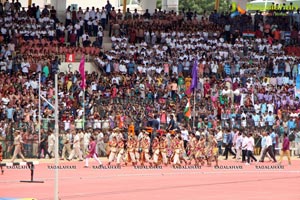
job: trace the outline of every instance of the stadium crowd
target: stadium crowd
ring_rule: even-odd
[[[129,140],[131,132],[141,141],[146,129],[150,127],[150,149],[156,137],[165,132],[170,139],[173,134],[179,134],[184,145],[183,150],[188,157],[189,147],[188,143],[193,133],[198,141],[213,134],[220,155],[225,146],[224,157],[228,159],[228,151],[234,155],[245,146],[241,141],[237,142],[238,134],[253,138],[254,143],[245,144],[255,155],[264,154],[268,151],[271,156],[280,150],[284,133],[288,134],[289,139],[296,150],[296,155],[300,156],[300,101],[295,92],[296,77],[299,73],[299,57],[285,54],[284,47],[290,43],[279,30],[280,24],[275,20],[271,24],[261,21],[253,23],[250,14],[232,18],[228,15],[215,12],[201,17],[189,10],[176,13],[157,10],[152,14],[147,11],[142,15],[128,10],[123,14],[112,7],[109,2],[101,9],[94,8],[76,11],[69,7],[66,12],[65,25],[57,20],[55,8],[41,10],[35,4],[26,11],[16,4],[7,3],[2,6],[1,19],[1,72],[0,76],[1,94],[1,105],[0,120],[4,157],[11,158],[14,143],[23,145],[25,157],[53,157],[54,145],[53,121],[54,110],[45,102],[41,103],[42,124],[38,124],[39,72],[41,76],[41,93],[50,102],[55,102],[53,74],[59,73],[59,83],[60,154],[63,159],[67,151],[70,160],[76,153],[78,158],[82,160],[82,154],[88,150],[89,138],[92,133],[96,137],[98,154],[105,157],[110,143],[116,134],[118,140]],[[74,51],[83,54],[95,56],[95,63],[101,71],[87,74],[85,95],[80,87],[81,77],[79,72],[63,72],[59,70],[60,60],[58,56]],[[112,50],[101,50],[104,30],[109,30],[112,43]],[[190,91],[192,79],[192,69],[195,64],[197,69],[197,85],[194,91]],[[243,35],[253,30],[255,36]],[[95,42],[91,42],[91,37],[96,37]],[[270,151],[269,137],[272,141]],[[41,139],[38,134],[40,126]],[[186,112],[190,108],[191,114]],[[20,139],[16,141],[18,133]]]

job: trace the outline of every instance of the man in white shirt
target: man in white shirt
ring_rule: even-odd
[[[187,149],[187,145],[189,140],[189,133],[187,129],[186,128],[185,126],[181,132],[181,136],[184,142],[184,149],[186,150]]]
[[[89,46],[91,42],[90,41],[89,36],[85,31],[84,34],[80,37],[82,37],[82,43],[84,47],[85,47]]]
[[[260,159],[258,160],[261,160],[264,150],[265,152],[267,148],[267,146],[266,142],[267,136],[266,132],[262,132],[261,137],[260,135],[261,139],[261,148]],[[271,158],[270,156],[267,152],[266,154],[267,156],[270,160],[271,162]]]
[[[217,143],[219,155],[222,155],[223,151],[222,153],[222,145],[223,141],[222,143],[223,139],[223,133],[221,128],[218,128],[218,132],[216,136]]]
[[[28,76],[30,65],[28,61],[26,60],[25,60],[21,63],[21,67],[23,75],[24,75]]]
[[[243,137],[241,133],[241,132],[236,133],[238,134],[238,135],[235,142],[236,156],[236,161],[237,161],[239,160],[242,153],[242,149]]]
[[[248,136],[247,138],[245,132],[242,136],[242,162],[246,162],[247,150]]]
[[[246,165],[250,165],[250,158],[252,158],[256,163],[257,159],[254,157],[253,153],[255,144],[254,142],[254,138],[252,137],[252,133],[249,133],[248,136],[247,145],[246,143],[247,155],[247,160]]]
[[[269,153],[269,154],[273,160],[274,164],[275,163],[277,162],[275,157],[274,155],[273,148],[272,139],[269,132],[265,133],[267,134],[266,141],[266,146],[265,150],[264,150],[260,160],[258,161],[260,162],[264,162],[264,159],[267,153]]]
[[[79,161],[83,161],[81,149],[80,151],[80,137],[78,132],[74,131],[73,132],[73,137],[74,135],[73,144],[73,148],[69,157],[67,160],[69,161],[72,160],[75,155],[76,155],[77,158],[79,158]]]
[[[99,46],[101,49],[103,42],[103,36],[104,36],[103,32],[103,28],[101,27],[99,27],[99,29],[97,33],[97,38],[99,42]]]

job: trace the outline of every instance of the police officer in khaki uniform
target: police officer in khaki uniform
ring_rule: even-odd
[[[63,143],[63,147],[62,151],[61,160],[64,160],[66,157],[66,152],[68,156],[70,155],[71,151],[70,136],[70,135],[67,130],[63,135],[62,137]]]
[[[22,159],[24,163],[25,162],[26,162],[24,155],[22,153],[22,147],[23,141],[21,136],[21,132],[18,130],[16,130],[15,134],[14,143],[14,147],[15,147],[13,156],[11,162],[15,162],[14,161],[16,158],[18,154]]]

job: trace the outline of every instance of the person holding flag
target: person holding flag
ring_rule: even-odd
[[[186,106],[184,110],[184,116],[187,117],[185,118],[189,120],[191,117],[191,113],[190,102],[190,98],[188,98],[188,100]]]
[[[79,72],[81,76],[81,80],[80,87],[83,89],[85,89],[86,85],[86,81],[85,70],[85,58],[86,57],[82,56],[79,66]]]
[[[188,97],[188,101],[184,111],[184,115],[188,121],[191,117],[191,111],[190,96],[193,91],[194,97],[194,108],[193,108],[195,111],[195,89],[197,88],[198,80],[198,62],[196,58],[195,57],[192,72],[192,79],[190,87],[187,92]],[[194,125],[194,118],[193,120],[193,127]]]
[[[82,108],[83,106],[83,111],[82,118],[83,116],[82,125],[84,130],[85,126],[85,92],[86,84],[85,67],[85,58],[86,57],[82,56],[79,67],[79,72],[81,76],[81,79],[80,86],[83,90],[83,103]]]
[[[198,81],[198,62],[196,58],[194,59],[194,63],[192,71],[192,81],[190,89],[191,89],[194,93],[195,89],[197,89]]]

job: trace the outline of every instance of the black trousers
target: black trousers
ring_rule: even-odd
[[[245,162],[246,160],[247,150],[242,150],[242,162]]]
[[[275,163],[276,162],[277,162],[275,157],[274,154],[273,150],[273,146],[268,146],[264,151],[263,153],[260,161],[262,161],[263,162],[265,157],[268,152],[269,154]]]
[[[254,151],[247,150],[247,162],[250,163],[250,158],[251,158],[256,161],[258,160],[254,157],[253,152]]]
[[[232,150],[232,143],[227,145],[226,145],[224,153],[225,158],[227,159],[228,158],[228,154],[229,152],[233,155],[235,156],[236,155]]]
[[[50,158],[52,158],[51,154],[49,153],[46,145],[41,144],[39,147],[38,158],[39,160],[40,158],[40,156],[43,149],[44,153],[45,158],[47,154],[49,157]]]

